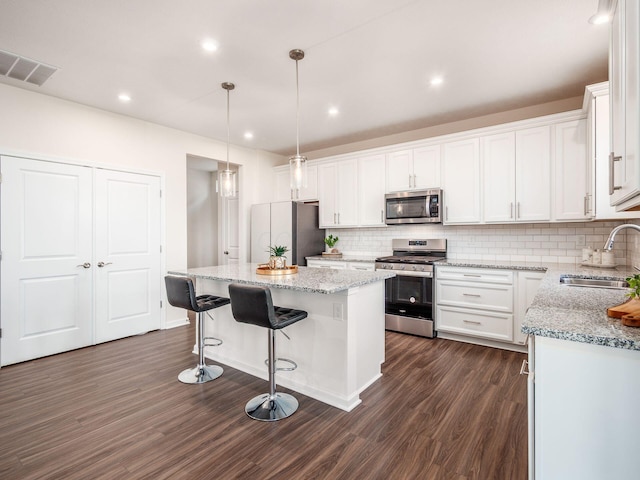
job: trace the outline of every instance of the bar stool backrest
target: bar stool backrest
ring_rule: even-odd
[[[270,290],[269,288],[260,286],[253,286],[242,284],[230,284],[229,289],[229,296],[231,300],[231,305],[232,313],[236,321],[271,329],[277,328],[278,322],[275,311]]]
[[[187,277],[173,276],[168,275],[164,277],[167,291],[167,298],[170,304],[173,306],[197,312],[201,310],[198,306],[194,287],[192,279]]]

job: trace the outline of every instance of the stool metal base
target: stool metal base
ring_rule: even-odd
[[[184,370],[177,376],[180,382],[188,384],[201,384],[215,379],[221,376],[223,372],[222,367],[215,365],[210,366],[206,365],[199,365],[194,368]]]
[[[289,417],[297,410],[299,404],[296,398],[289,394],[277,392],[274,396],[267,394],[263,394],[253,398],[246,404],[245,411],[247,415],[253,419],[261,421],[275,421]]]

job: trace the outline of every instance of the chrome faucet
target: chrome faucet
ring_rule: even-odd
[[[635,224],[623,224],[614,228],[609,235],[608,239],[605,243],[604,248],[605,251],[611,251],[613,247],[615,237],[618,232],[623,229],[630,228],[634,229],[640,232],[640,226]]]

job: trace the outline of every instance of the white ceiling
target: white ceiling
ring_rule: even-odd
[[[226,141],[226,93],[219,85],[227,80],[237,85],[231,93],[231,143],[288,155],[295,153],[295,63],[287,54],[293,48],[303,49],[307,55],[300,63],[300,153],[331,146],[581,95],[586,84],[607,80],[608,26],[594,26],[586,22],[597,9],[597,0],[193,0],[0,0],[0,49],[61,68],[41,87],[0,76],[0,82]],[[219,42],[218,52],[206,53],[199,45],[207,36]],[[121,104],[116,97],[122,91],[132,96],[130,104]],[[444,83],[438,87],[429,86],[433,75],[443,75]],[[335,118],[326,113],[331,105],[341,110]],[[244,131],[254,132],[253,140],[244,140]]]

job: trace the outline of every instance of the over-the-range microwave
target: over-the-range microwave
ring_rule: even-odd
[[[442,189],[425,189],[427,190],[398,192],[385,195],[385,223],[389,225],[402,224],[437,223],[441,223],[441,219]]]

